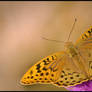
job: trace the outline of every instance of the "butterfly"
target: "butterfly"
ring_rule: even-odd
[[[92,27],[91,27],[86,31],[84,32],[76,42],[74,45],[72,42],[65,42],[65,50],[63,51],[57,52],[53,54],[46,57],[39,61],[30,68],[23,76],[20,81],[21,84],[24,85],[32,85],[37,83],[46,84],[52,84],[59,87],[68,87],[77,85],[82,83],[83,82],[87,81],[92,79]]]

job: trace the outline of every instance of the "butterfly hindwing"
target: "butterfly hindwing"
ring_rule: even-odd
[[[85,75],[82,74],[77,72],[69,71],[65,70],[65,71],[69,72],[65,74],[67,75],[61,75],[61,78],[53,83],[55,84],[55,85],[59,87],[65,87],[74,86],[79,84],[88,80]],[[64,71],[64,70],[63,69],[63,71]]]
[[[62,67],[60,75],[58,79],[59,80],[56,80],[53,84],[59,87],[67,87],[76,85],[88,80],[87,76],[84,75],[80,70],[80,68],[79,70],[73,62],[76,62],[74,61],[67,56],[65,56],[64,58],[63,56],[63,59],[62,63],[64,60],[64,65],[60,67]]]

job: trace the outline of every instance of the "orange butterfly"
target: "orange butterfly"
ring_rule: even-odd
[[[68,42],[65,43],[65,49],[66,47],[65,51],[62,51],[58,52],[46,57],[39,61],[34,65],[25,73],[20,82],[23,85],[31,85],[37,83],[50,83],[55,85],[59,87],[66,87],[73,86],[92,79],[92,27],[90,28],[83,34],[81,36],[78,41],[74,44],[73,43],[68,41]]]

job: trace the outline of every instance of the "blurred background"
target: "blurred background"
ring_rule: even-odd
[[[24,73],[34,64],[41,59],[53,53],[64,50],[64,43],[58,43],[45,40],[41,38],[41,36],[46,37],[50,39],[60,40],[62,41],[66,41],[70,31],[74,22],[74,19],[77,18],[77,21],[74,30],[71,35],[70,40],[74,43],[75,43],[82,33],[87,30],[91,25],[92,27],[92,2],[90,1],[86,2],[82,1],[73,1],[75,2],[69,1],[71,2],[65,1],[52,1],[54,2],[46,1],[26,1],[21,2],[13,1],[0,1],[0,90],[4,91],[9,90],[7,91],[12,90],[16,91],[20,90],[34,90],[41,91],[39,90],[49,91],[47,90],[56,91],[54,90],[58,91],[67,90],[64,88],[59,88],[53,85],[49,84],[36,84],[29,87],[24,87],[19,84],[19,82]]]

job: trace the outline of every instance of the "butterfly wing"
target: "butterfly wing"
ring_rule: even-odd
[[[60,73],[58,72],[60,72],[60,68],[57,67],[60,66],[56,63],[59,61],[58,58],[62,58],[62,57],[64,54],[63,50],[62,52],[58,52],[49,56],[47,56],[47,57],[42,59],[42,60],[39,61],[34,65],[25,73],[20,82],[22,85],[30,85],[36,83],[50,83],[57,79]]]
[[[91,27],[86,31],[84,32],[76,42],[77,43],[75,43],[77,47],[84,48],[91,48],[92,50],[92,27]]]
[[[88,69],[89,74],[91,79],[92,79],[92,27],[90,27],[87,31],[83,33],[79,39],[77,41],[75,45],[76,45],[76,46],[79,50],[81,55],[85,61],[85,64]]]
[[[85,81],[87,81],[87,80],[86,76],[79,71],[76,67],[73,62],[69,57],[68,55],[67,57],[67,53],[63,52],[60,52],[53,54],[41,60],[30,68],[24,75],[21,80],[21,84],[24,85],[31,85],[35,83],[51,83],[59,87],[64,87],[73,86]]]
[[[59,87],[67,87],[74,86],[88,80],[87,76],[80,71],[79,68],[78,69],[74,63],[76,61],[72,61],[74,60],[69,57],[70,56],[65,55],[62,60],[62,63],[64,60],[64,65],[60,67],[62,67],[61,72],[59,77],[56,81],[55,80],[53,84]]]

